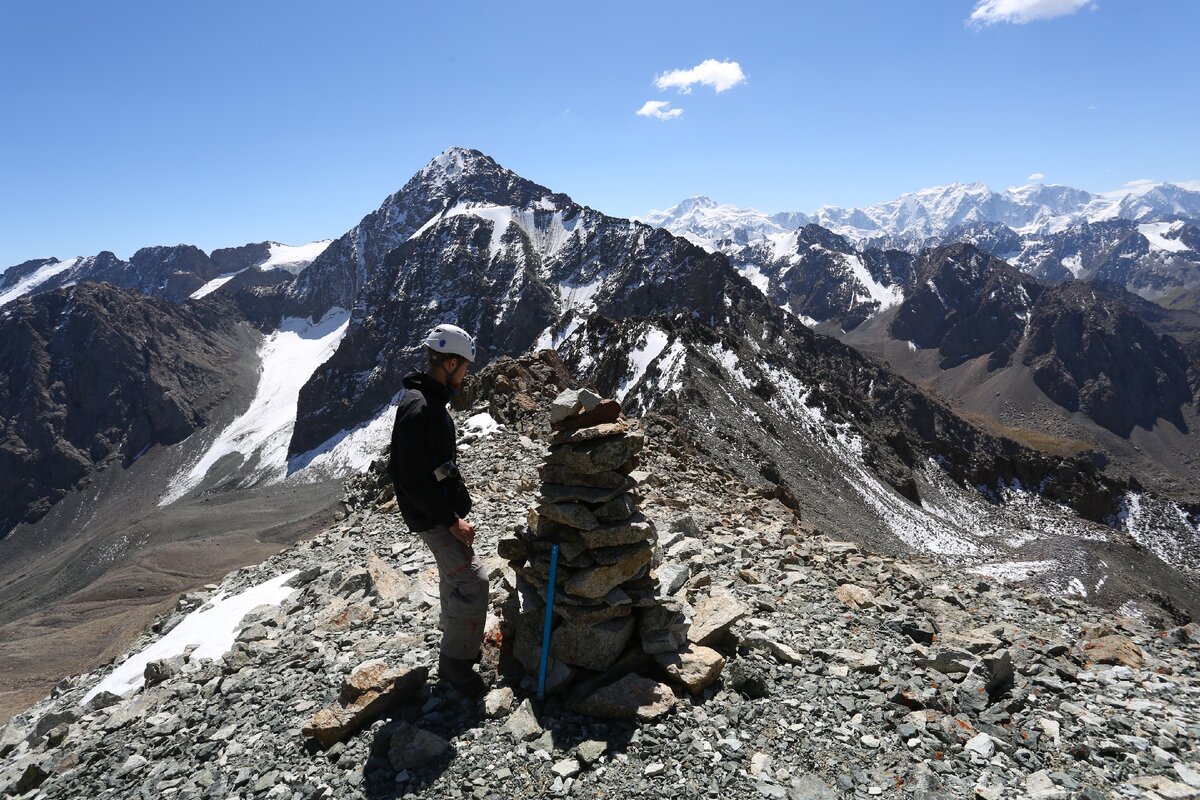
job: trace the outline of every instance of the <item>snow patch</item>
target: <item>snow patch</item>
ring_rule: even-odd
[[[594,297],[603,284],[603,278],[598,278],[588,284],[576,285],[564,282],[559,284],[560,304],[560,317],[540,334],[534,346],[534,350],[547,349],[555,349],[574,332],[595,307]],[[572,315],[564,327],[562,324],[562,318],[568,314]],[[560,331],[555,334],[555,329],[561,327]]]
[[[641,380],[648,367],[662,352],[666,347],[669,341],[667,334],[654,326],[650,326],[644,334],[638,347],[629,354],[628,360],[631,371],[621,381],[616,393],[618,400],[623,400],[628,391]]]
[[[308,319],[285,318],[278,329],[263,340],[258,352],[261,364],[261,372],[255,396],[248,409],[223,430],[196,463],[188,470],[175,477],[159,502],[160,507],[176,501],[200,484],[212,466],[227,454],[238,453],[246,462],[257,455],[256,472],[270,482],[277,482],[287,476],[287,450],[296,419],[299,392],[317,368],[332,356],[348,327],[351,312],[334,307],[317,324]]]
[[[757,265],[749,265],[739,270],[741,274],[746,278],[761,292],[766,295],[769,289],[769,280]]]
[[[395,418],[396,405],[399,398],[398,394],[392,398],[391,403],[371,419],[349,430],[337,434],[313,450],[296,456],[288,461],[289,482],[309,482],[367,471],[389,443]]]
[[[902,288],[898,285],[887,287],[875,280],[859,255],[848,254],[844,256],[846,266],[848,266],[852,275],[867,292],[865,296],[856,293],[855,302],[873,301],[878,302],[880,311],[903,302],[904,296]]]
[[[242,269],[231,272],[222,274],[206,283],[189,296],[190,299],[197,299],[205,297],[218,289],[230,280],[246,270]]]
[[[476,438],[485,438],[497,432],[502,426],[487,412],[481,412],[470,417],[465,421],[464,425],[466,432],[474,434]]]
[[[300,272],[327,249],[332,240],[321,240],[298,246],[291,246],[271,241],[267,260],[257,266],[259,270],[281,269],[296,274]]]
[[[1083,269],[1081,255],[1075,253],[1075,255],[1063,257],[1061,261],[1062,266],[1068,270],[1071,274],[1073,279],[1079,280]]]
[[[681,391],[682,383],[678,378],[683,365],[683,358],[686,351],[682,343],[676,340],[667,351],[660,362],[658,368],[659,377],[657,384],[658,391]]]
[[[1146,238],[1152,248],[1168,252],[1185,252],[1189,250],[1188,246],[1178,239],[1166,238],[1166,234],[1177,232],[1183,225],[1179,222],[1161,222],[1144,224],[1138,226],[1139,233]]]
[[[1165,563],[1181,571],[1194,575],[1200,575],[1200,518],[1193,518],[1176,503],[1135,492],[1125,494],[1116,522],[1140,545]]]
[[[1056,566],[1056,562],[1048,560],[1040,561],[1021,561],[995,562],[976,565],[969,571],[1006,582],[1017,582],[1024,581],[1033,576],[1052,570]]]
[[[14,285],[0,293],[0,307],[32,291],[42,284],[57,275],[76,266],[83,259],[79,257],[44,265],[20,280]]]
[[[95,696],[105,690],[122,696],[143,684],[145,666],[151,662],[181,655],[188,646],[196,645],[197,649],[190,655],[193,662],[202,659],[217,660],[232,648],[240,622],[247,613],[261,605],[280,605],[294,590],[284,584],[299,571],[290,571],[231,596],[223,591],[216,595],[209,604],[188,614],[180,623],[164,636],[128,658],[103,680],[83,696],[79,704],[85,705]]]

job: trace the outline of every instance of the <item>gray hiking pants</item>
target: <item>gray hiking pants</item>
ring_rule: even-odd
[[[444,657],[475,660],[479,653],[483,637],[489,597],[489,583],[481,564],[473,549],[463,544],[444,525],[416,533],[433,553],[439,573],[440,595],[440,624],[443,634],[441,652]]]

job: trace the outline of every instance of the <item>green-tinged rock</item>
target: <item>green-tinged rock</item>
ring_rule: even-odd
[[[565,663],[601,672],[607,670],[617,660],[632,636],[635,626],[635,619],[631,615],[595,624],[562,621],[552,634],[551,655]]]
[[[588,531],[581,531],[578,535],[578,540],[589,549],[593,549],[630,544],[655,541],[656,533],[654,525],[639,513],[622,522],[600,526]]]
[[[540,496],[544,501],[553,503],[568,502],[581,502],[595,505],[607,503],[615,498],[636,487],[636,482],[620,473],[610,473],[621,479],[610,487],[601,487],[585,485],[574,485],[555,483],[543,483],[540,488]]]
[[[574,488],[580,487],[623,491],[632,479],[626,475],[615,470],[600,471],[591,473],[572,469],[566,466],[551,464],[543,464],[539,469],[539,474],[544,482],[544,486],[566,486]],[[546,499],[552,499],[548,494]]]
[[[612,523],[628,519],[638,509],[632,494],[625,493],[620,495],[592,510],[592,514],[600,523]]]
[[[564,466],[580,472],[591,473],[620,470],[641,450],[644,444],[644,434],[640,431],[634,431],[624,436],[604,439],[594,443],[578,445],[572,444],[559,445],[550,452],[546,459],[547,464]]]
[[[539,520],[547,520],[580,530],[591,530],[600,526],[599,520],[587,506],[581,503],[568,502],[560,503],[543,503],[537,507]]]
[[[600,598],[625,581],[635,577],[647,570],[653,557],[653,549],[648,546],[633,549],[611,564],[597,566],[574,575],[564,584],[564,588],[572,594],[589,598]]]

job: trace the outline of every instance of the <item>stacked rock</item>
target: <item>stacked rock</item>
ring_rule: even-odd
[[[558,546],[547,691],[560,691],[576,678],[637,670],[649,654],[676,650],[686,640],[687,622],[680,606],[661,597],[653,570],[657,554],[655,525],[640,513],[635,492],[638,482],[632,475],[645,439],[635,420],[624,419],[619,403],[586,390],[568,390],[554,400],[551,413],[552,446],[540,470],[542,481],[538,503],[515,535],[501,540],[497,552],[511,563],[516,574],[516,591],[504,611],[516,658],[531,678],[539,668],[553,544]]]

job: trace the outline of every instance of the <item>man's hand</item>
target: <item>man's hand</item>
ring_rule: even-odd
[[[460,518],[453,525],[449,526],[449,530],[454,537],[468,547],[472,547],[475,536],[475,526],[467,521]]]

